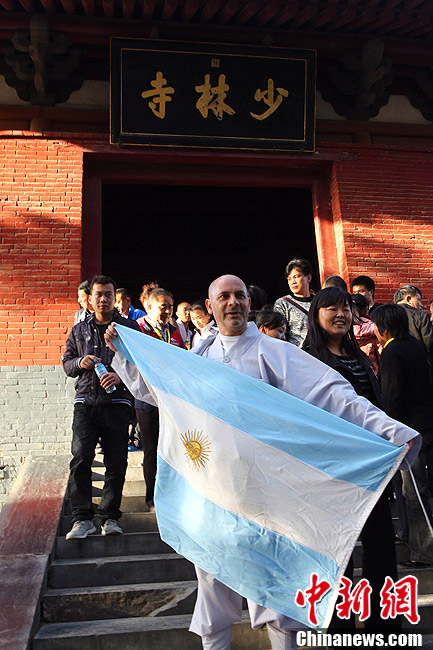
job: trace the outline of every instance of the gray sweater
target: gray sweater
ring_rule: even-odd
[[[308,315],[301,310],[309,311],[310,306],[313,296],[300,299],[290,295],[290,299],[300,307],[293,305],[284,297],[277,299],[274,305],[274,310],[282,313],[286,321],[286,340],[292,343],[298,347],[301,347],[305,338],[308,328]]]

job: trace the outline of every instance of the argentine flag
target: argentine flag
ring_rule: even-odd
[[[138,369],[159,407],[160,431],[155,505],[161,538],[182,555],[246,598],[310,626],[307,608],[295,604],[296,593],[310,588],[313,573],[333,586],[316,606],[319,627],[327,627],[331,617],[339,583],[359,534],[369,514],[406,453],[407,447],[399,447],[366,430],[238,371],[122,326],[116,326],[118,334],[114,344],[124,357]]]

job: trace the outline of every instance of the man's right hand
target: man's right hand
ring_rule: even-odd
[[[81,359],[80,363],[80,367],[83,369],[90,370],[94,370],[95,364],[96,363],[101,361],[101,359],[100,358],[93,355],[86,355]]]

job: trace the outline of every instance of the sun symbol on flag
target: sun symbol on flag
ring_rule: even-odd
[[[206,435],[201,431],[194,430],[192,431],[188,430],[188,432],[181,435],[181,439],[186,451],[185,455],[188,462],[192,464],[195,469],[199,470],[200,466],[204,467],[207,460],[209,460],[209,456],[211,452],[211,445]]]

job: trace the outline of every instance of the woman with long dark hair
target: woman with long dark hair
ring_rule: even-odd
[[[373,372],[368,358],[360,349],[353,332],[351,302],[350,295],[339,288],[331,287],[319,291],[312,300],[309,312],[309,326],[303,349],[340,373],[351,383],[357,394],[364,397],[380,408],[382,405],[378,381]],[[381,619],[380,592],[387,576],[397,581],[395,541],[387,488],[378,501],[366,522],[360,536],[363,547],[362,572],[372,588],[370,617],[364,622],[364,627],[370,631],[390,633],[400,629],[400,619]],[[354,620],[345,621],[334,615],[330,628],[336,629],[349,626],[354,627]],[[353,563],[352,558],[348,565],[345,575],[353,580]]]

